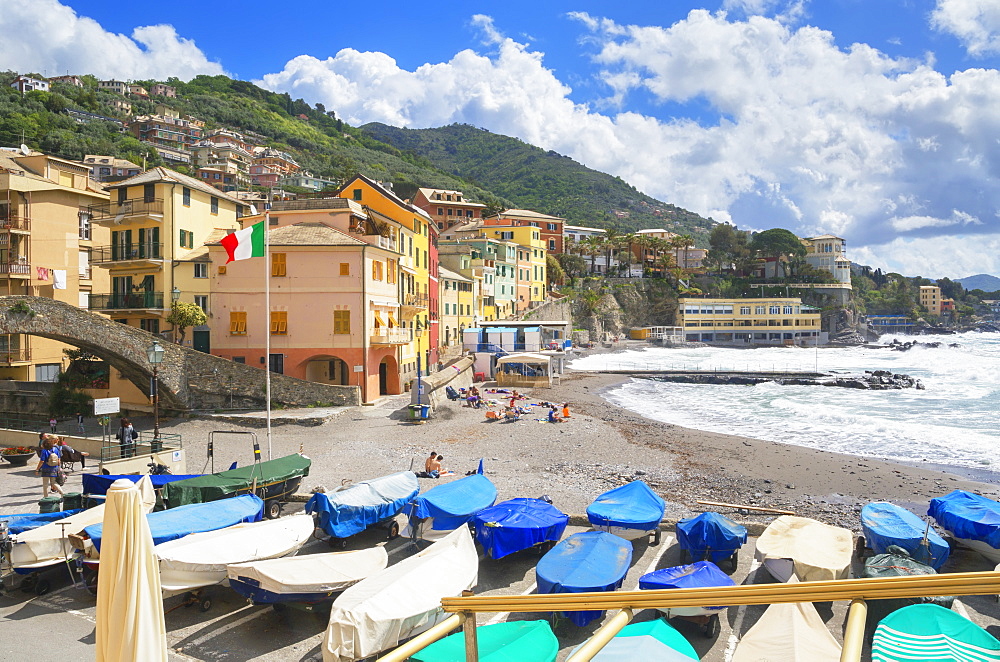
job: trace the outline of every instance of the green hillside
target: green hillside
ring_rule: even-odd
[[[360,128],[370,136],[414,156],[424,158],[442,170],[478,185],[514,202],[518,208],[527,208],[563,217],[577,224],[604,227],[612,225],[633,229],[664,227],[675,232],[693,234],[699,245],[707,244],[707,233],[715,223],[694,213],[645,195],[621,179],[588,168],[568,157],[527,144],[520,140],[462,124],[430,129],[402,129],[372,122]]]

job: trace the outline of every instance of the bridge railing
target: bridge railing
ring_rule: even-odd
[[[147,433],[140,432],[139,437],[133,445],[122,445],[116,439],[106,440],[101,450],[101,462],[158,453],[167,450],[178,450],[183,449],[182,436],[178,434],[166,433],[161,433],[157,439],[151,432]]]

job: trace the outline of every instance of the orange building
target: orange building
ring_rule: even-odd
[[[529,210],[517,209],[509,209],[497,215],[484,218],[484,225],[493,226],[524,227],[528,226],[538,228],[540,235],[545,247],[546,252],[555,254],[564,252],[564,239],[563,235],[564,219]]]
[[[411,201],[413,205],[423,210],[431,217],[432,221],[439,230],[447,230],[458,224],[474,220],[482,219],[486,206],[480,203],[472,202],[466,199],[461,191],[426,188],[419,188]]]

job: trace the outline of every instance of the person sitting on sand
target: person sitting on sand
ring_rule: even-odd
[[[441,462],[444,456],[438,455],[433,459],[428,461],[428,468],[427,473],[433,478],[439,478],[442,471],[442,464]]]
[[[563,419],[567,419],[570,418],[570,414],[568,402],[563,404],[563,408],[562,415]]]
[[[439,455],[435,452],[432,452],[429,457],[425,461],[425,472],[429,474],[432,469],[432,465]]]
[[[553,423],[557,423],[561,422],[561,418],[557,409],[554,405],[550,406],[548,414],[548,422]]]

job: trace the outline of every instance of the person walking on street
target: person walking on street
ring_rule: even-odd
[[[53,439],[47,437],[44,441],[38,465],[36,467],[35,473],[41,475],[42,480],[43,498],[48,496],[50,490],[61,495],[64,494],[58,483],[58,479],[61,468],[62,459],[61,454]]]
[[[58,421],[57,420],[54,416],[49,419],[50,432],[54,434],[57,432],[57,425]]]
[[[116,439],[118,440],[123,458],[130,458],[134,456],[136,446],[135,442],[138,437],[138,433],[126,417],[120,418],[120,427],[116,435]]]
[[[77,412],[76,415],[77,426],[79,434],[84,434],[85,430],[84,421],[84,416],[81,412]]]

